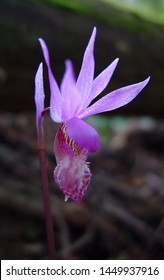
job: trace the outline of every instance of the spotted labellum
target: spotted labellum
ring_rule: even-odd
[[[146,85],[150,78],[138,83],[117,89],[106,95],[91,105],[90,104],[106,87],[110,80],[118,62],[118,58],[116,59],[94,79],[94,71],[95,66],[94,55],[94,44],[96,33],[96,28],[94,28],[90,39],[84,54],[81,69],[77,79],[76,80],[71,60],[66,60],[66,69],[59,88],[51,70],[49,55],[48,49],[43,39],[39,39],[48,71],[48,75],[50,88],[50,105],[49,109],[52,120],[60,124],[59,128],[55,137],[54,145],[54,149],[57,165],[54,171],[54,178],[57,184],[65,195],[65,201],[70,198],[79,203],[80,203],[90,182],[91,174],[87,160],[88,153],[93,153],[97,151],[100,145],[100,138],[97,130],[83,120],[90,116],[104,112],[113,110],[125,105],[134,99]],[[38,69],[35,79],[35,92],[36,114],[37,126],[38,128],[44,113],[49,108],[44,108],[43,72],[41,63]]]

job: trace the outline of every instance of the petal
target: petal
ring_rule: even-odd
[[[71,139],[72,139],[76,142],[81,146],[85,148],[90,152],[92,152],[92,153],[97,151],[100,145],[100,138],[98,132],[91,126],[82,120],[81,120],[76,117],[71,119],[66,123],[67,131],[67,133]]]
[[[52,73],[52,71],[50,65],[49,54],[48,49],[43,39],[40,38],[39,41],[40,42],[43,53],[45,59],[46,65],[47,63],[48,72],[50,87],[51,96],[50,99],[50,114],[52,118],[55,122],[61,122],[61,96],[60,91],[57,84],[55,79]]]
[[[43,84],[43,65],[41,62],[40,64],[37,71],[35,78],[35,95],[34,99],[35,97],[36,111],[36,117],[37,127],[40,120],[41,114],[44,109],[44,100],[45,98]]]
[[[97,76],[93,82],[91,92],[89,96],[88,97],[88,102],[87,106],[89,105],[91,101],[99,95],[106,87],[110,80],[117,65],[119,59],[117,58],[102,72]]]
[[[79,108],[81,101],[81,95],[78,91],[76,87],[76,83],[75,79],[72,65],[71,61],[67,60],[66,63],[66,70],[61,84],[62,102],[62,121],[65,122],[75,116]]]
[[[83,98],[81,106],[81,109],[85,107],[85,103],[87,99],[91,89],[94,75],[94,57],[93,52],[94,48],[94,44],[96,33],[96,28],[94,28],[90,39],[87,47],[85,51],[81,68],[78,79],[77,80],[77,88],[81,94],[82,94]]]
[[[80,145],[76,143],[68,136],[66,132],[66,128],[65,124],[62,124],[59,129],[56,135],[54,144],[56,160],[57,160],[57,166],[54,171],[54,178],[57,184],[65,195],[66,201],[69,197],[74,200],[78,203],[80,203],[83,196],[90,182],[91,177],[91,173],[89,169],[88,163],[86,161],[88,153],[86,149],[81,147]]]
[[[116,90],[108,94],[96,102],[85,110],[79,117],[81,118],[85,118],[92,115],[107,111],[110,111],[118,108],[127,104],[133,100],[140,92],[146,85],[149,81],[150,77],[147,78],[147,79],[139,83],[127,86]]]

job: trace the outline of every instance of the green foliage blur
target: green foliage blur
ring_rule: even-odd
[[[68,0],[46,0],[46,2],[50,2],[73,10],[86,13],[93,12],[92,9],[88,9],[91,7],[102,4],[112,5],[112,6],[117,8],[120,10],[126,11],[142,18],[161,25],[164,26],[164,0]],[[45,0],[43,0],[44,3]]]
[[[163,24],[164,26],[164,0],[116,0],[118,1],[112,0],[100,0],[103,2],[111,3],[116,6],[125,10],[127,10],[146,19],[156,23]]]

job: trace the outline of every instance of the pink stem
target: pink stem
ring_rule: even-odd
[[[55,259],[55,246],[54,242],[53,225],[51,209],[50,204],[50,200],[49,191],[47,174],[46,165],[45,151],[44,144],[44,135],[43,131],[42,118],[44,114],[43,113],[39,121],[38,122],[38,146],[39,158],[41,174],[42,188],[43,197],[44,205],[45,220],[46,226],[46,232],[47,236],[48,246],[49,259]]]

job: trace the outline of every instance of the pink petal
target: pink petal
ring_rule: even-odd
[[[85,110],[79,117],[81,118],[85,118],[92,115],[107,111],[110,111],[118,108],[127,104],[133,100],[147,84],[150,78],[149,76],[147,79],[142,82],[124,87],[116,90],[108,94],[96,102]]]
[[[54,171],[54,177],[57,184],[65,195],[65,201],[69,198],[73,199],[78,203],[80,203],[89,184],[90,183],[91,175],[88,165],[86,161],[88,152],[85,148],[83,148],[69,137],[66,132],[66,127],[63,123],[59,129],[56,135],[54,144],[56,160],[57,160],[57,166]]]
[[[44,100],[45,98],[43,84],[43,65],[41,62],[40,64],[37,71],[35,78],[35,97],[36,111],[36,115],[37,127],[38,125],[38,124],[40,120],[41,114],[44,109]]]
[[[84,148],[85,148],[90,152],[96,152],[98,149],[100,145],[100,140],[99,135],[95,129],[91,126],[82,120],[81,120],[76,117],[75,117],[71,119],[66,123],[67,131],[67,133],[71,139],[72,139]]]
[[[66,63],[66,70],[61,84],[62,102],[62,121],[65,122],[75,116],[79,108],[81,102],[81,98],[82,96],[78,91],[76,87],[76,83],[73,71],[73,69],[71,61],[67,60]]]
[[[51,96],[50,99],[50,114],[52,118],[55,122],[61,122],[61,96],[60,91],[57,84],[55,79],[52,73],[52,71],[50,65],[49,54],[48,49],[43,39],[40,38],[39,41],[41,45],[42,49],[46,64],[47,64],[48,72],[50,87]]]
[[[81,68],[78,79],[77,80],[77,88],[81,94],[82,94],[83,98],[81,106],[81,109],[85,107],[85,103],[90,92],[92,85],[94,74],[94,56],[93,54],[95,37],[96,35],[96,28],[94,28],[90,39],[87,47],[85,51]]]
[[[94,79],[92,86],[91,92],[89,96],[88,97],[87,107],[89,105],[91,101],[95,98],[105,89],[109,82],[117,65],[119,59],[117,58],[103,71]]]

